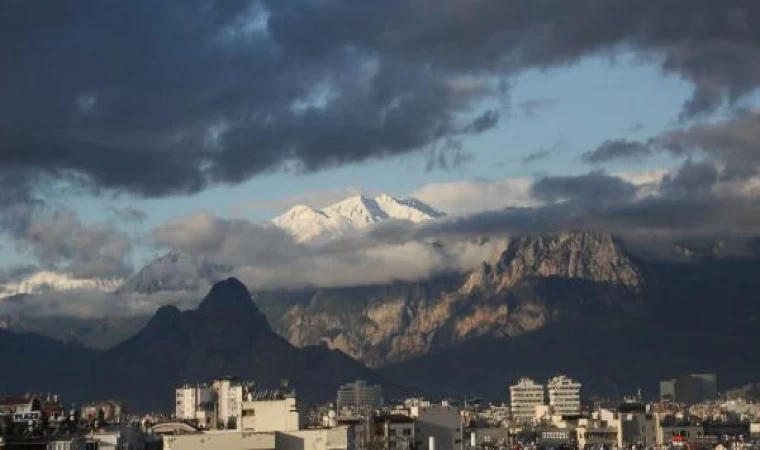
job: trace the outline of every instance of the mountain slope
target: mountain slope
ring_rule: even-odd
[[[455,347],[466,341],[482,336],[516,336],[562,320],[586,316],[602,310],[611,315],[622,314],[635,309],[644,301],[645,280],[641,270],[612,236],[591,232],[572,232],[549,236],[514,238],[506,250],[490,262],[485,262],[469,274],[442,275],[432,280],[366,287],[316,290],[308,295],[296,294],[297,301],[291,301],[288,292],[277,295],[260,295],[262,304],[280,333],[297,346],[321,343],[340,350],[373,367]]]
[[[33,351],[10,370],[0,371],[0,384],[21,392],[47,390],[53,384],[65,398],[79,401],[115,397],[126,401],[137,411],[168,410],[173,405],[174,387],[181,382],[202,381],[229,375],[252,380],[264,386],[279,385],[280,380],[288,378],[303,400],[322,401],[331,400],[340,384],[358,378],[382,382],[378,375],[341,353],[322,347],[296,348],[272,331],[264,317],[253,302],[245,286],[235,278],[216,283],[197,309],[182,312],[172,306],[161,307],[144,328],[133,337],[109,350],[98,352],[32,335],[18,335],[7,332],[0,333],[0,356],[13,358],[25,351]],[[45,383],[37,373],[57,376],[55,383]],[[28,358],[33,364],[24,364]],[[45,355],[59,353],[50,358]]]
[[[92,366],[92,361],[97,357],[97,352],[74,343],[64,343],[32,333],[17,333],[0,329],[0,358],[3,368],[0,372],[0,384],[3,394],[33,392],[57,392],[76,393],[78,399],[81,395],[90,381],[89,372],[83,368]]]
[[[229,275],[231,268],[211,262],[205,259],[184,254],[177,251],[172,251],[150,262],[135,274],[126,280],[116,292],[118,294],[142,294],[147,295],[159,292],[180,292],[184,291],[193,293],[206,290],[216,282]]]
[[[290,233],[296,241],[306,243],[317,243],[337,238],[349,233],[358,231],[375,224],[389,220],[403,220],[416,223],[442,217],[444,214],[416,199],[405,199],[401,200],[385,195],[372,198],[358,195],[350,197],[319,210],[303,205],[298,205],[270,221],[276,226]]]
[[[596,394],[621,396],[641,388],[651,397],[657,396],[658,380],[672,378],[684,373],[717,372],[721,390],[757,380],[760,362],[751,356],[756,353],[755,344],[760,337],[760,306],[754,294],[760,290],[760,262],[756,260],[714,260],[686,263],[653,263],[652,271],[656,276],[656,286],[651,286],[653,301],[647,303],[634,315],[627,315],[619,320],[585,317],[581,320],[560,324],[515,337],[483,337],[469,341],[456,348],[416,358],[383,368],[379,371],[392,379],[402,379],[413,387],[425,387],[433,392],[465,394],[504,399],[506,385],[523,375],[543,380],[561,371],[583,382],[585,395]]]
[[[29,316],[21,314],[0,315],[0,328],[19,333],[34,333],[64,342],[77,342],[87,347],[95,349],[107,349],[123,341],[138,332],[149,321],[150,317],[141,315],[126,317],[98,318],[87,318],[48,316]]]

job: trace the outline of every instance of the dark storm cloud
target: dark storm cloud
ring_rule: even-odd
[[[684,108],[684,118],[702,114],[750,93],[760,80],[759,3],[748,1],[681,0],[666,2],[627,0],[401,1],[348,0],[238,1],[185,0],[116,2],[68,0],[59,2],[4,1],[0,7],[0,57],[4,64],[0,77],[0,165],[82,183],[88,187],[151,196],[200,191],[210,183],[236,183],[293,162],[305,171],[411,152],[486,131],[497,125],[499,115],[478,109],[481,100],[505,100],[506,79],[526,68],[547,69],[571,64],[588,55],[628,50],[695,84],[695,95]]]
[[[596,171],[584,175],[574,176],[548,176],[535,181],[531,188],[532,195],[542,201],[550,203],[567,200],[582,202],[593,202],[624,201],[632,199],[636,193],[636,189],[634,185],[617,177],[608,175],[602,172]]]
[[[760,168],[760,115],[753,113],[745,113],[733,118],[713,124],[697,124],[687,128],[666,133],[657,138],[658,144],[665,150],[676,156],[685,156],[702,155],[725,166],[726,176],[740,178],[744,178],[756,174]]]
[[[706,176],[705,183],[712,183],[718,166],[722,167],[721,178],[741,180],[756,175],[760,170],[760,115],[755,111],[740,113],[730,118],[714,123],[698,123],[688,127],[668,131],[643,141],[630,141],[623,139],[606,141],[597,148],[582,155],[581,159],[587,163],[598,164],[653,155],[658,152],[681,158],[687,158],[687,163],[680,171],[702,169],[698,176]],[[693,157],[710,161],[698,164],[691,162]],[[694,179],[697,174],[688,177]]]
[[[653,191],[649,186],[635,185],[619,177],[601,172],[570,176],[551,176],[535,180],[530,189],[531,195],[542,202],[538,206],[506,209],[452,217],[422,224],[386,223],[374,228],[358,245],[398,244],[405,242],[448,239],[471,239],[481,236],[494,236],[553,233],[576,229],[588,229],[614,234],[628,239],[649,256],[669,258],[675,257],[674,246],[683,239],[693,239],[697,242],[719,239],[734,242],[736,255],[749,255],[750,245],[760,233],[760,198],[754,189],[722,189],[720,184],[726,181],[725,173],[710,161],[687,160],[684,164],[664,177]]]
[[[581,155],[582,161],[591,164],[598,164],[605,163],[617,160],[624,160],[639,159],[651,155],[653,151],[649,144],[621,139],[614,140],[609,140],[604,142],[598,147]]]
[[[697,197],[711,194],[714,186],[719,179],[719,172],[713,163],[706,161],[695,162],[691,160],[687,160],[675,173],[666,175],[663,179],[661,185],[661,189],[665,195],[675,197],[692,196]]]
[[[528,208],[513,208],[448,219],[415,227],[399,224],[382,226],[372,232],[378,241],[389,242],[447,237],[452,238],[552,233],[582,229],[596,230],[628,238],[636,238],[642,246],[662,245],[686,238],[755,238],[760,232],[760,202],[755,199],[740,198],[690,197],[679,197],[664,196],[619,202],[596,203],[589,201],[574,200]]]

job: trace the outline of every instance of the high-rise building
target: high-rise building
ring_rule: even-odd
[[[677,378],[675,387],[676,399],[679,403],[694,404],[717,399],[717,375],[709,373],[703,373],[701,374],[695,374],[683,375]]]
[[[674,402],[676,399],[676,382],[675,378],[670,380],[664,380],[660,382],[660,402]]]
[[[544,386],[539,384],[528,378],[522,378],[514,385],[510,386],[511,411],[513,419],[522,422],[530,422],[534,420],[536,413],[536,407],[543,405],[545,401],[544,394]]]
[[[550,379],[547,385],[549,400],[549,404],[552,408],[553,413],[559,415],[576,415],[580,414],[580,397],[581,383],[578,382],[564,375],[559,375]]]
[[[183,385],[175,390],[176,402],[175,415],[177,419],[184,420],[195,420],[199,419],[199,411],[213,410],[216,399],[216,393],[212,387],[204,384],[199,384],[195,385]]]
[[[717,399],[717,375],[713,373],[703,373],[699,374],[688,374],[682,375],[675,379],[660,381],[660,396],[662,401],[672,401],[689,405]]]
[[[236,428],[238,419],[242,414],[242,404],[244,397],[243,393],[244,387],[242,383],[233,379],[226,378],[213,381],[213,387],[217,395],[217,416],[218,426],[225,428]]]
[[[340,386],[337,393],[337,404],[338,410],[345,407],[364,408],[370,408],[383,405],[383,398],[382,387],[379,385],[368,385],[364,380],[357,380],[353,383],[350,383]]]

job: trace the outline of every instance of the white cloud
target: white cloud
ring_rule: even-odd
[[[261,264],[241,266],[235,271],[235,275],[252,289],[262,289],[304,286],[330,287],[381,284],[396,280],[412,281],[426,279],[436,274],[447,272],[462,272],[471,270],[483,261],[491,258],[506,247],[506,240],[495,240],[485,242],[455,241],[440,245],[429,243],[409,241],[401,244],[379,245],[363,248],[350,249],[343,252],[314,252],[282,266]]]
[[[427,184],[409,195],[451,215],[470,214],[487,211],[503,209],[507,207],[524,207],[535,206],[539,203],[530,195],[530,188],[533,181],[529,178],[512,178],[499,181],[469,181]]]

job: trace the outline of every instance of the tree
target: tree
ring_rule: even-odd
[[[100,407],[97,412],[97,422],[99,426],[102,426],[106,425],[105,417],[105,413],[104,408]]]

